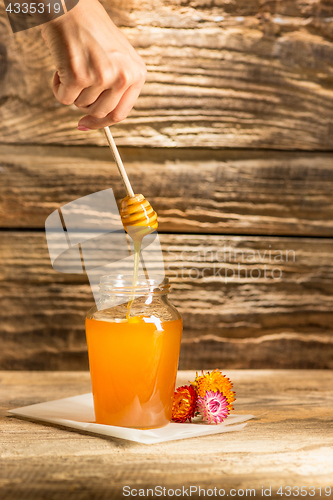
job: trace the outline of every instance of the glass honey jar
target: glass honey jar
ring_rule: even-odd
[[[139,276],[134,287],[132,275],[120,275],[116,276],[102,276],[100,284],[100,302],[89,311],[86,320],[86,332],[96,423],[117,426],[148,429],[166,426],[171,419],[172,404],[175,387],[183,324],[179,311],[168,301],[168,293],[170,288],[168,279],[156,277],[147,279],[143,276]]]

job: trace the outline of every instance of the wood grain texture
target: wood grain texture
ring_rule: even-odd
[[[321,488],[332,485],[332,448],[331,415],[333,376],[331,371],[281,370],[229,370],[225,373],[233,381],[236,392],[235,414],[256,414],[258,418],[249,422],[241,432],[203,437],[148,446],[116,439],[98,437],[5,416],[5,411],[13,408],[90,392],[89,372],[46,372],[42,375],[38,372],[0,372],[0,401],[0,481],[3,498],[10,500],[105,500],[124,498],[122,488],[126,485],[138,489],[160,485],[167,489],[194,486],[205,488],[224,488],[228,494],[231,489],[256,489],[256,498],[262,498],[261,487],[272,488],[271,499],[276,500],[282,498],[276,493],[280,486],[298,486]],[[193,379],[195,372],[179,372],[177,384],[181,385]],[[192,499],[203,498],[193,492]]]
[[[114,128],[114,134],[119,145],[165,147],[231,147],[319,150],[331,150],[333,145],[332,124],[333,91],[332,86],[333,30],[333,5],[329,2],[315,1],[231,2],[216,0],[212,2],[140,1],[115,2],[106,0],[105,7],[146,62],[149,72],[146,84],[134,110],[126,121]],[[101,132],[81,133],[76,128],[80,113],[74,106],[64,107],[56,101],[50,89],[54,67],[37,28],[12,36],[2,3],[0,9],[0,33],[2,76],[0,91],[0,141],[7,143],[79,144],[105,145],[105,139]]]
[[[296,368],[333,368],[333,316],[332,261],[333,241],[328,239],[315,240],[311,239],[193,235],[160,235],[167,273],[172,284],[171,302],[181,311],[184,323],[180,368],[219,365],[231,368],[285,367]],[[50,265],[44,233],[27,232],[2,232],[0,241],[2,258],[1,281],[2,306],[1,311],[1,337],[0,366],[4,369],[78,369],[87,367],[86,345],[84,331],[84,316],[93,304],[92,295],[85,275],[67,275],[55,272]]]
[[[293,152],[188,150],[121,148],[121,153],[135,191],[144,193],[158,214],[160,231],[178,232],[320,236],[333,236],[333,153],[297,153]],[[126,193],[108,148],[84,147],[66,147],[0,146],[0,227],[17,228],[43,228],[49,214],[64,204],[94,192],[112,187],[118,202]]]

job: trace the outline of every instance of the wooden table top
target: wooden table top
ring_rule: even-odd
[[[258,419],[249,421],[243,431],[151,445],[145,445],[112,438],[105,438],[71,431],[55,426],[41,424],[6,416],[6,410],[18,407],[90,392],[90,378],[88,372],[0,372],[0,498],[6,500],[96,500],[131,497],[130,490],[139,497],[168,498],[173,495],[185,498],[203,498],[209,496],[216,498],[228,497],[239,498],[294,498],[298,496],[305,498],[333,498],[333,373],[329,371],[273,370],[227,370],[226,374],[234,382],[237,398],[235,413],[262,415]],[[179,372],[178,385],[193,379],[194,372]]]

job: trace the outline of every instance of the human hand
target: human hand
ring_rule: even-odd
[[[79,130],[96,129],[115,124],[125,119],[136,102],[146,78],[146,68],[141,58],[112,21],[98,0],[80,0],[78,4],[68,13],[41,26],[42,35],[51,52],[57,70],[54,77],[53,90],[55,97],[63,104],[69,105],[74,104],[87,115],[80,119],[78,126]]]

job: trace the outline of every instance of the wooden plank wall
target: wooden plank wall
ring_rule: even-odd
[[[214,367],[237,368],[333,368],[332,290],[333,212],[333,3],[326,0],[228,1],[129,0],[125,2],[106,0],[105,7],[143,57],[150,71],[143,93],[128,120],[113,129],[135,190],[145,194],[159,214],[161,239],[167,272],[173,282],[172,300],[181,311],[185,324],[180,365],[183,370]],[[0,3],[0,216],[1,278],[0,369],[79,369],[88,367],[83,325],[85,313],[94,303],[86,277],[56,273],[50,265],[43,228],[46,217],[56,208],[77,198],[110,186],[119,200],[125,194],[101,132],[80,133],[75,127],[80,114],[74,107],[61,106],[53,97],[50,84],[53,72],[52,62],[36,28],[13,35]]]

